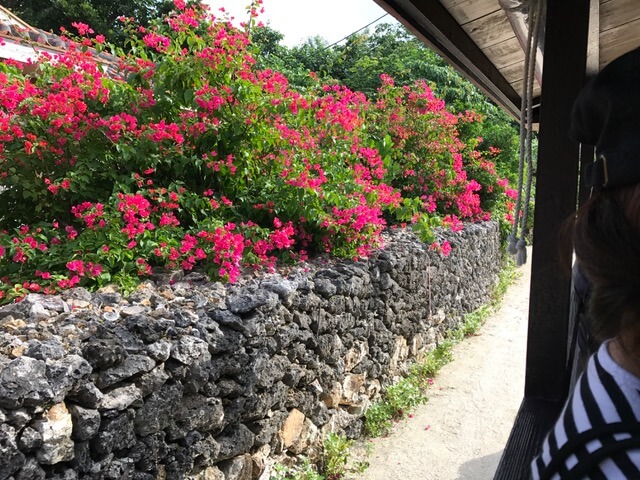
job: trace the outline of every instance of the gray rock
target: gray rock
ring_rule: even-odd
[[[125,353],[130,353],[137,354],[143,352],[145,348],[144,342],[138,337],[136,333],[129,330],[129,329],[119,325],[118,325],[113,328],[113,332],[120,341],[125,349]]]
[[[257,447],[270,444],[276,435],[281,429],[288,415],[287,411],[276,411],[271,417],[259,420],[249,425],[250,430],[255,434],[255,441],[254,446]]]
[[[67,290],[62,293],[62,298],[67,299],[72,299],[90,302],[92,299],[92,294],[86,289],[82,287],[76,287],[71,289]]]
[[[89,467],[88,474],[83,477],[83,480],[90,478],[102,478],[104,475],[104,473],[109,466],[113,460],[115,456],[113,453],[108,453],[108,454],[101,456],[99,460],[95,458],[91,463]],[[95,451],[92,446],[91,448],[93,452],[93,455],[95,455]]]
[[[200,339],[192,336],[185,336],[180,338],[178,342],[172,346],[171,356],[182,363],[187,365],[191,365],[197,362],[209,362],[211,358],[207,343]]]
[[[89,340],[82,348],[84,358],[96,369],[100,369],[107,368],[122,362],[124,355],[124,348],[121,341],[117,338],[113,337],[107,338],[94,338]]]
[[[24,356],[19,357],[4,365],[0,371],[0,406],[13,409],[18,408],[24,405],[29,406],[34,406],[43,404],[52,400],[54,395],[51,386],[47,380],[46,375],[46,366],[43,361]]]
[[[171,377],[164,371],[164,364],[161,364],[149,372],[142,375],[134,381],[136,385],[137,385],[141,392],[142,397],[146,397],[153,392],[159,390],[167,381]]]
[[[3,305],[0,309],[0,320],[9,317],[14,317],[12,319],[23,318],[27,315],[29,306],[21,302],[17,303],[14,302],[7,305]]]
[[[304,292],[304,294],[298,295],[293,302],[293,306],[303,312],[312,312],[316,310],[320,305],[322,301],[319,296],[312,292]]]
[[[75,307],[72,315],[65,314],[65,302],[56,297],[34,296],[22,303],[0,307],[0,411],[0,429],[11,429],[11,441],[4,442],[0,432],[0,480],[31,478],[70,478],[125,478],[136,480],[187,478],[194,471],[202,478],[242,478],[248,470],[247,452],[258,447],[278,449],[277,435],[289,410],[297,408],[318,427],[330,423],[350,436],[359,435],[363,424],[356,406],[348,412],[330,410],[318,397],[336,383],[344,384],[344,370],[367,376],[366,396],[378,390],[370,384],[372,380],[388,385],[400,354],[393,340],[404,337],[410,354],[433,344],[485,298],[495,280],[500,245],[484,239],[497,235],[497,227],[472,228],[450,238],[454,251],[447,260],[429,251],[408,232],[388,232],[386,249],[365,262],[311,262],[308,272],[296,267],[289,281],[278,276],[243,280],[240,285],[202,284],[200,277],[188,277],[194,282],[159,288],[148,282],[124,302],[112,306],[112,313],[121,312],[121,321],[103,322],[101,309],[88,307],[121,300],[109,290],[95,296],[80,288],[75,296],[67,290],[61,297]],[[61,431],[69,426],[62,411],[54,418],[39,413],[63,396],[71,412],[72,435],[43,439],[56,422]],[[52,316],[37,326],[28,316],[35,304]],[[364,341],[368,346],[368,354],[354,362],[353,351]],[[5,456],[23,463],[8,474]],[[81,350],[94,371],[90,374],[77,355]],[[45,462],[40,467],[34,458],[38,453]],[[19,384],[21,378],[29,378],[29,386]],[[93,383],[105,389],[106,397]],[[67,447],[75,441],[71,454]]]
[[[32,420],[32,416],[25,408],[21,408],[16,410],[8,410],[6,417],[6,422],[18,430],[20,430]]]
[[[92,466],[93,466],[93,462],[91,458],[90,443],[86,441],[82,442],[76,441],[74,449],[75,454],[74,456],[73,465],[74,469],[81,473],[85,473],[90,471]]]
[[[154,368],[156,365],[155,361],[146,356],[138,355],[128,355],[120,365],[102,371],[96,383],[99,388],[106,388],[141,373],[147,372]]]
[[[120,458],[112,461],[109,466],[105,469],[104,474],[104,480],[116,480],[127,479],[132,478],[135,468],[133,460],[129,458]]]
[[[243,423],[236,426],[230,427],[228,431],[224,434],[216,438],[216,440],[220,446],[220,450],[217,461],[227,460],[249,451],[254,444],[255,436]]]
[[[245,390],[243,386],[233,380],[229,378],[222,378],[217,382],[217,386],[219,389],[219,395],[224,398],[236,398],[243,394]]]
[[[131,479],[134,480],[157,480],[158,477],[149,473],[137,471],[134,471],[132,476]],[[166,476],[166,471],[165,474]]]
[[[15,480],[42,480],[46,478],[46,472],[42,469],[34,458],[30,458],[15,476]]]
[[[380,281],[380,285],[383,290],[387,290],[392,288],[394,287],[398,287],[398,285],[392,278],[389,273],[383,273],[381,276]]]
[[[202,273],[193,271],[188,274],[184,276],[182,280],[191,284],[200,284],[209,281],[209,277]]]
[[[331,365],[335,365],[341,360],[345,353],[345,349],[339,335],[333,334],[328,334],[324,335],[320,335],[318,339],[318,352],[323,360]]]
[[[210,465],[214,462],[211,460],[218,457],[220,449],[220,446],[211,435],[206,435],[204,436],[200,435],[200,438],[193,443],[192,451],[194,456],[198,457],[196,460],[196,464],[203,465]]]
[[[91,301],[96,305],[100,306],[103,305],[111,305],[120,303],[122,297],[119,293],[115,292],[102,292],[93,294]]]
[[[157,318],[147,315],[136,315],[126,318],[125,324],[128,331],[135,335],[138,339],[148,343],[157,342],[166,336],[167,330],[175,325],[175,321],[164,318]]]
[[[263,311],[269,311],[276,307],[278,303],[278,296],[270,292],[263,290],[258,290],[254,292],[243,292],[243,293],[227,297],[226,301],[227,307],[232,313],[239,314],[247,313],[258,308],[262,308]]]
[[[128,306],[123,308],[120,312],[121,315],[126,318],[127,317],[135,316],[137,315],[141,315],[147,312],[149,310],[145,307],[137,305],[132,305],[134,306]]]
[[[30,427],[25,427],[20,433],[18,440],[18,446],[20,450],[26,453],[31,452],[40,448],[42,444],[42,437],[40,433],[34,429]]]
[[[182,385],[178,384],[166,384],[162,388],[145,399],[144,404],[136,413],[135,422],[135,432],[139,435],[144,436],[159,432],[167,427],[171,424],[173,413],[179,409],[182,397],[183,389]]]
[[[263,388],[269,388],[277,381],[281,380],[284,376],[285,370],[289,366],[290,362],[284,357],[280,356],[270,357],[267,352],[263,350],[255,355],[251,361],[251,368],[256,385]]]
[[[40,303],[35,303],[31,305],[29,312],[29,317],[34,320],[37,320],[51,317],[53,314],[47,309],[46,309],[44,305]]]
[[[243,351],[241,351],[235,355],[229,354],[222,354],[212,357],[211,364],[211,376],[214,381],[223,376],[227,376],[232,377],[246,371],[246,367],[249,362],[249,356]]]
[[[220,463],[219,467],[223,474],[225,480],[253,480],[253,464],[251,455],[245,454]]]
[[[127,385],[113,390],[106,394],[105,395],[102,400],[99,407],[100,410],[123,410],[130,406],[138,407],[142,405],[142,391],[135,385]]]
[[[264,335],[265,331],[264,325],[261,324],[257,321],[259,317],[253,316],[246,318],[242,318],[228,310],[212,310],[207,313],[212,319],[222,325],[239,332],[249,338]]]
[[[217,432],[221,431],[224,424],[224,412],[221,401],[216,398],[209,398],[199,395],[184,396],[180,404],[178,410],[174,412],[175,423],[178,429],[184,431],[186,436],[189,431],[196,430],[203,432]]]
[[[167,452],[167,447],[164,440],[165,436],[164,432],[138,437],[138,442],[131,450],[131,456],[138,459],[136,465],[139,470],[147,471],[151,471],[157,468],[160,460],[164,458]]]
[[[147,346],[147,353],[150,357],[158,362],[162,362],[166,361],[169,357],[171,352],[171,343],[166,341],[161,340]]]
[[[337,289],[336,285],[329,279],[327,278],[314,278],[315,291],[320,295],[325,298],[329,298],[337,293]]]
[[[186,328],[197,323],[199,319],[198,315],[188,310],[182,310],[182,309],[174,312],[177,327]]]
[[[151,278],[157,285],[172,285],[180,281],[184,277],[184,273],[182,269],[174,270],[168,270],[160,268],[154,268]]]
[[[0,479],[4,480],[8,479],[25,465],[25,457],[19,450],[15,442],[16,433],[14,428],[3,423],[0,427]]]
[[[70,391],[69,399],[84,407],[92,409],[98,408],[99,405],[104,395],[91,381],[77,386],[71,393]]]
[[[306,373],[306,369],[296,364],[290,364],[284,373],[282,379],[283,383],[290,387],[295,387],[298,385],[302,378],[304,378]]]
[[[79,441],[85,441],[94,437],[97,433],[99,429],[101,421],[100,413],[96,410],[92,409],[87,409],[77,405],[69,405],[69,410],[71,414],[73,427],[72,434],[72,439]]]
[[[197,393],[208,388],[208,383],[210,385],[212,365],[210,361],[210,356],[208,353],[208,360],[203,362],[198,362],[189,367],[185,367],[186,371],[182,381],[186,393]]]
[[[47,360],[57,360],[61,358],[65,355],[65,351],[60,341],[54,338],[46,341],[30,340],[27,345],[28,345],[24,355],[40,360],[46,361]]]
[[[321,402],[316,404],[311,413],[309,417],[314,424],[320,426],[324,425],[329,422],[331,417],[328,408],[324,402]]]
[[[200,321],[204,328],[200,330],[202,338],[208,343],[210,353],[214,354],[237,351],[240,347],[246,343],[246,338],[239,332],[230,328],[222,327],[212,318],[209,318],[209,321],[204,325],[205,321]],[[211,315],[212,311],[208,313]]]
[[[105,455],[115,451],[116,452],[126,448],[132,447],[136,442],[136,438],[133,420],[135,416],[135,412],[130,409],[112,419],[106,419],[101,422],[100,430],[97,435],[91,442],[91,446],[94,451],[101,455]]]
[[[66,303],[62,298],[58,296],[38,294],[28,294],[23,300],[24,303],[31,306],[35,305],[39,305],[43,307],[47,310],[53,312],[61,313],[70,311],[69,307]]]
[[[47,377],[51,386],[54,395],[53,402],[59,402],[63,400],[69,392],[79,385],[84,384],[92,371],[91,365],[84,359],[77,355],[70,355],[59,360],[47,364]]]
[[[78,474],[75,470],[71,469],[64,469],[57,473],[51,476],[51,480],[78,480]]]
[[[267,290],[277,294],[281,302],[287,307],[292,305],[297,292],[298,286],[297,282],[283,279],[282,279],[275,281],[277,280],[264,281],[261,283],[261,287]]]

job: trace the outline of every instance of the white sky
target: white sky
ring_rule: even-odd
[[[288,46],[298,45],[308,38],[319,35],[331,43],[339,40],[385,14],[383,10],[372,0],[263,0],[264,13],[259,17],[262,22],[283,33],[285,37],[283,43]],[[211,7],[211,11],[215,15],[220,7],[224,7],[229,14],[235,17],[234,23],[238,24],[247,19],[246,7],[251,0],[203,0]],[[388,15],[376,23],[390,23],[395,21],[392,16]],[[368,28],[373,32],[375,24]]]

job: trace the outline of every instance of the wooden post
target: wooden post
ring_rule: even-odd
[[[568,383],[566,376],[567,366],[568,324],[570,289],[570,275],[571,257],[559,258],[558,235],[564,222],[576,209],[579,172],[579,146],[568,138],[570,115],[573,102],[585,82],[590,1],[551,0],[547,3],[546,13],[543,79],[541,102],[538,161],[537,167],[531,288],[525,390],[525,397],[561,402],[566,394]]]

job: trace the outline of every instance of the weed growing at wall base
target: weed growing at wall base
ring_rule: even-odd
[[[300,457],[298,465],[292,466],[287,466],[280,464],[274,466],[274,471],[269,480],[343,480],[347,474],[361,473],[367,468],[368,464],[361,462],[357,463],[352,467],[348,467],[348,462],[353,441],[348,439],[343,435],[331,433],[324,439],[323,446],[323,453],[317,466],[314,466],[308,458],[304,457]]]

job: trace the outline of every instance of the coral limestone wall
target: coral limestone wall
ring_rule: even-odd
[[[261,275],[234,285],[220,285],[194,273],[182,278],[168,273],[144,284],[129,298],[108,290],[93,294],[78,288],[59,296],[28,295],[22,302],[0,308],[0,479],[150,479],[163,478],[258,479],[268,457],[285,452],[300,453],[313,448],[328,430],[339,430],[354,438],[362,433],[362,412],[386,385],[414,359],[435,346],[446,330],[455,326],[464,314],[486,303],[500,267],[499,235],[496,223],[469,225],[461,232],[447,234],[454,249],[448,258],[429,250],[407,231],[390,232],[385,249],[365,261],[316,261],[279,274]]]

